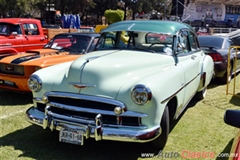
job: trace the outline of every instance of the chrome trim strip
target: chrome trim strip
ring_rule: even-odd
[[[46,43],[34,43],[34,44],[20,45],[11,45],[11,48],[18,48],[31,47],[37,47],[35,46],[41,47],[42,45],[42,48],[45,44],[46,46]],[[3,47],[1,49],[9,48],[9,45],[3,45],[1,46],[0,44],[0,47]]]
[[[53,119],[60,119],[68,121],[73,121],[77,123],[85,123],[89,124],[94,125],[95,123],[94,119],[90,120],[76,118],[74,117],[66,116],[51,112],[50,110],[47,114],[49,115],[47,116],[49,116]]]
[[[45,95],[49,97],[56,97],[63,98],[80,99],[92,101],[104,103],[115,105],[122,107],[123,109],[126,108],[124,104],[122,102],[112,99],[104,97],[92,96],[79,94],[75,94],[62,92],[47,92]]]
[[[166,98],[162,101],[161,102],[162,105],[164,103],[171,99],[184,88],[188,85],[200,75],[202,74],[200,73],[191,80],[187,83],[174,93],[168,97]]]
[[[110,111],[97,109],[86,108],[73,106],[60,104],[61,103],[49,102],[49,105],[54,107],[68,110],[80,112],[93,113],[97,113],[105,115],[108,115],[117,116],[114,111]],[[147,114],[140,113],[131,111],[127,111],[119,115],[120,116],[137,117],[143,118],[147,117]]]

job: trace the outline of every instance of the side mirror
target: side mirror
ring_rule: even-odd
[[[240,128],[240,110],[227,110],[225,113],[224,118],[224,122],[229,125],[235,127]]]

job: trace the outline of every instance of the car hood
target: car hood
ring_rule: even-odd
[[[130,84],[136,85],[142,78],[154,73],[159,72],[165,68],[169,65],[174,65],[174,61],[172,56],[151,53],[141,52],[137,52],[122,50],[124,51],[99,51],[90,53],[79,58],[72,63],[68,71],[65,76],[62,76],[63,79],[57,79],[54,83],[52,87],[52,91],[66,91],[91,95],[102,95],[109,96],[116,99],[117,94],[123,85],[129,84],[128,88],[135,87]],[[61,87],[58,86],[61,84]]]
[[[240,29],[237,30],[232,32],[231,32],[228,34],[229,38],[235,42],[236,44],[236,45],[240,46]]]
[[[51,49],[39,49],[37,50],[30,50],[23,54],[20,54],[6,57],[0,60],[0,63],[11,64],[29,66],[35,66],[44,67],[52,65],[63,62],[71,61],[76,59],[81,55],[69,55],[69,52],[58,52],[57,50]]]

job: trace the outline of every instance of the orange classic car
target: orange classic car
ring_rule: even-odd
[[[57,35],[44,46],[43,49],[29,50],[22,54],[15,55],[6,57],[0,60],[0,88],[15,91],[21,91],[30,92],[27,84],[28,80],[31,74],[37,70],[53,65],[74,60],[80,56],[93,50],[99,38],[99,34],[95,33],[63,33]]]

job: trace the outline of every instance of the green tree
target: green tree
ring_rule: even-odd
[[[104,14],[105,18],[106,18],[107,22],[111,24],[116,22],[121,21],[124,19],[124,11],[117,9],[118,10],[114,10],[108,9],[110,10],[106,10]]]
[[[2,17],[6,17],[6,13],[8,9],[7,7],[7,3],[6,0],[1,0],[0,3],[0,16]]]

